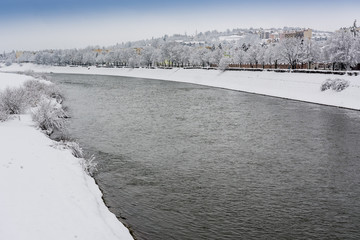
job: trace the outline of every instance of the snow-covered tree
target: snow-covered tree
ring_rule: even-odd
[[[320,60],[321,52],[320,48],[318,43],[314,41],[306,39],[303,43],[302,45],[301,62],[306,63],[308,63],[308,67],[309,69],[311,64]]]
[[[352,66],[354,66],[359,63],[357,46],[358,38],[353,35],[349,30],[342,29],[331,36],[328,40],[327,45],[324,50],[328,53],[325,55],[329,58],[328,60],[333,63],[334,68],[336,64],[341,68],[348,69]]]
[[[161,49],[154,49],[154,50],[151,56],[152,65],[154,66],[158,66],[158,64],[163,62],[164,56],[163,58]]]
[[[206,60],[205,56],[208,50],[205,48],[195,48],[193,52],[191,53],[190,58],[190,63],[194,66],[205,66]]]
[[[142,48],[140,52],[140,65],[145,67],[153,65],[152,64],[152,60],[151,58],[154,51],[154,48],[150,46],[145,46],[147,47]]]
[[[82,52],[78,50],[76,50],[74,56],[73,54],[73,59],[72,57],[73,64],[80,65],[82,64],[83,56]]]
[[[282,40],[279,44],[279,52],[281,60],[286,63],[290,65],[293,69],[296,68],[296,64],[298,63],[302,53],[302,49],[303,39],[297,38],[287,38]]]
[[[280,58],[279,49],[279,45],[275,44],[271,44],[266,47],[268,48],[265,48],[264,53],[263,59],[265,64],[275,65],[275,68],[277,68],[277,64]]]
[[[251,45],[247,52],[248,61],[252,64],[256,65],[255,66],[255,68],[257,68],[259,63],[263,61],[263,55],[264,51],[262,47],[260,45],[256,44],[252,45]]]
[[[232,59],[228,56],[223,56],[219,62],[218,67],[219,69],[223,71],[227,69],[232,62]]]
[[[213,51],[208,51],[208,54],[207,54],[209,57],[208,61],[210,64],[219,65],[221,59],[223,58],[224,54],[223,50],[219,48],[218,48]]]
[[[242,48],[235,47],[231,49],[231,54],[233,58],[234,63],[241,65],[241,64],[245,63],[245,62],[247,58],[246,52],[242,49],[244,48]]]
[[[190,60],[190,55],[191,51],[190,47],[186,46],[183,46],[182,51],[180,54],[180,55],[182,66],[184,66],[188,65],[188,64]]]
[[[174,62],[177,62],[180,57],[176,48],[177,47],[175,42],[166,42],[161,48],[162,52],[162,56],[165,58],[164,61],[165,62],[169,65],[172,64],[174,64]]]
[[[6,54],[5,59],[5,63],[8,67],[9,66],[13,63],[14,63],[16,59],[16,55],[15,51],[13,51],[11,52],[7,54]]]
[[[89,50],[84,52],[83,55],[83,59],[82,57],[83,64],[88,65],[93,65],[95,64],[96,54],[95,52],[89,49]]]
[[[352,63],[351,66],[353,67],[360,63],[360,36],[358,35],[356,35],[352,44],[350,52],[350,59],[352,59]]]

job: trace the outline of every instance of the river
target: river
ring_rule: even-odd
[[[67,106],[72,117],[69,124],[70,135],[78,141],[87,153],[95,155],[99,164],[95,178],[104,194],[104,200],[111,211],[132,230],[137,239],[161,240],[176,239],[182,240],[191,239],[360,239],[360,112],[354,111],[190,84],[146,79],[88,75],[52,74],[51,78],[65,93]]]

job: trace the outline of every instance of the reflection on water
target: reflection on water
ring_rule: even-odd
[[[70,130],[87,151],[96,155],[100,165],[96,178],[104,194],[104,198],[111,211],[134,230],[135,236],[140,239],[360,239],[360,203],[360,151],[358,147],[360,128],[360,112],[345,110],[188,84],[151,80],[103,76],[77,75],[59,75],[52,75],[54,81],[60,83],[65,92],[72,116]]]

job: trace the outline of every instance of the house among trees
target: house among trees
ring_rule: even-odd
[[[297,31],[285,32],[282,34],[280,34],[280,40],[284,39],[285,38],[293,38],[306,39],[310,40],[312,37],[312,31],[311,29],[307,29],[305,30]]]

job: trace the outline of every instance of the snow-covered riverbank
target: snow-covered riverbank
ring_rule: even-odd
[[[132,239],[128,229],[124,227],[108,209],[103,202],[101,193],[93,178],[87,175],[82,168],[79,159],[74,157],[69,150],[53,147],[58,144],[35,128],[34,123],[28,113],[24,115],[13,115],[12,119],[0,123],[0,187],[1,191],[0,198],[0,239],[32,240],[53,239],[97,239]],[[0,92],[8,87],[20,87],[25,81],[33,78],[27,76],[5,73],[0,73]]]
[[[0,71],[25,71],[32,70],[36,72],[59,73],[89,74],[108,75],[132,77],[155,79],[192,83],[235,90],[272,96],[296,100],[360,110],[360,76],[335,75],[317,74],[293,73],[260,72],[240,71],[231,71],[221,72],[217,70],[187,69],[146,69],[142,68],[134,69],[123,68],[69,67],[59,67],[29,64],[18,65],[17,63],[7,67],[1,66]],[[335,79],[338,78],[350,81],[350,86],[341,92],[330,90],[322,92],[320,89],[321,84],[328,79]]]

